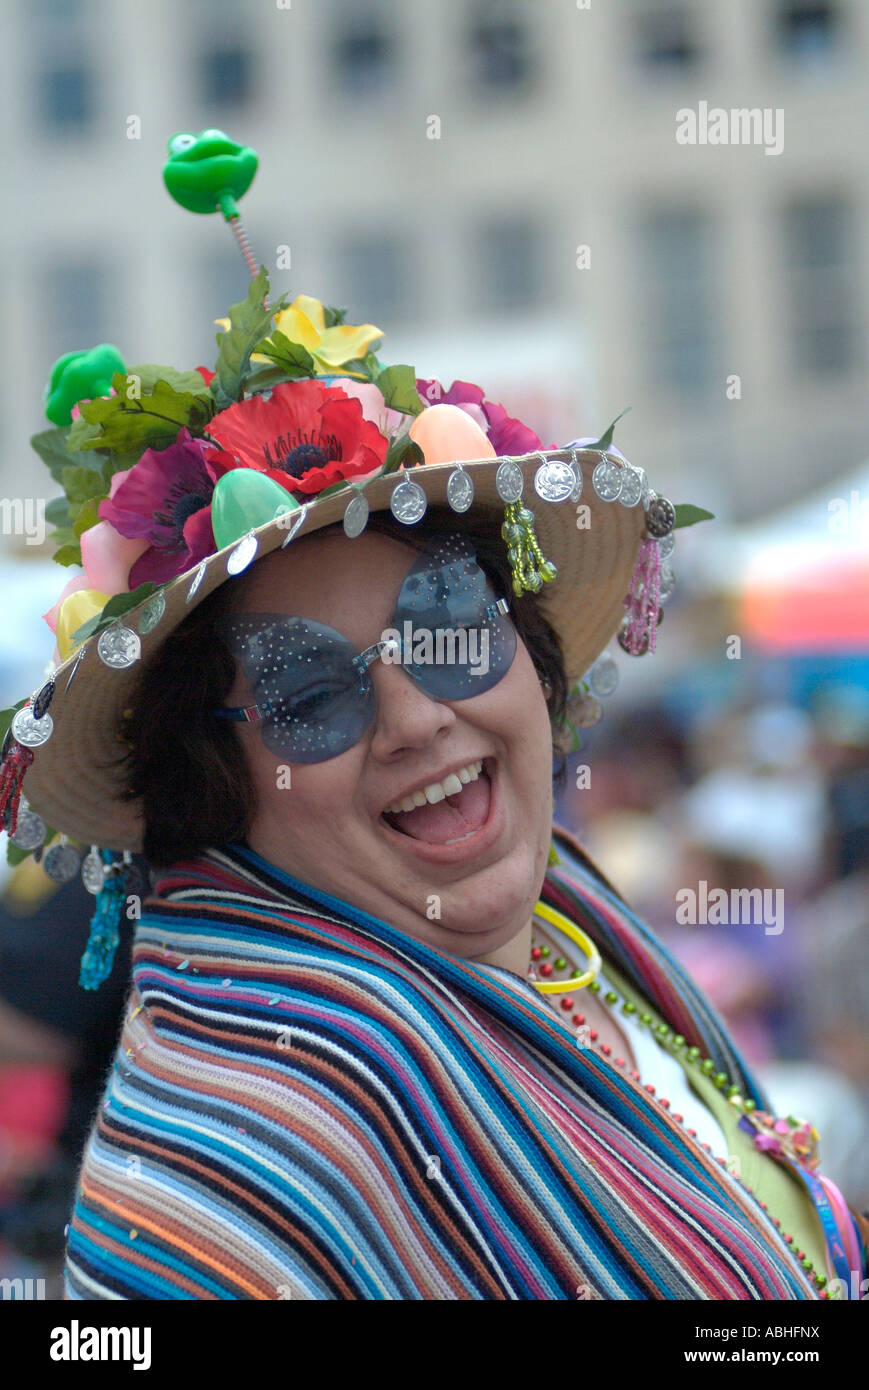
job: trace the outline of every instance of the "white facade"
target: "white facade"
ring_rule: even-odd
[[[863,459],[869,423],[869,183],[867,179],[869,11],[864,3],[829,4],[830,23],[802,22],[799,2],[729,0],[725,5],[649,0],[483,0],[146,0],[1,0],[0,92],[5,152],[0,369],[0,496],[53,496],[53,485],[26,442],[44,424],[40,395],[52,363],[62,352],[112,341],[129,361],[213,365],[215,319],[246,292],[246,269],[221,218],[192,216],[170,201],[160,177],[169,134],[215,126],[258,149],[261,169],[241,207],[255,253],[273,269],[279,246],[290,246],[292,267],[272,274],[275,288],[348,305],[350,322],[373,321],[385,330],[384,361],[411,361],[422,374],[475,381],[552,443],[598,433],[627,405],[615,442],[675,501],[692,500],[738,522],[836,477]],[[768,155],[761,144],[679,144],[678,112],[712,108],[781,111],[782,151]],[[33,552],[14,536],[3,547]]]

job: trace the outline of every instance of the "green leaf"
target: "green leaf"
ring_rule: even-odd
[[[376,379],[376,384],[383,394],[386,407],[414,416],[422,412],[425,406],[416,388],[416,374],[414,368],[408,365],[392,365],[382,370]]]
[[[702,508],[697,507],[691,504],[676,504],[675,508],[676,518],[673,529],[690,526],[702,521],[714,518],[714,514]]]
[[[30,439],[31,446],[49,468],[52,476],[58,484],[62,485],[62,469],[70,464],[66,441],[70,430],[55,428],[35,434]]]
[[[259,344],[257,351],[281,368],[290,380],[315,376],[315,366],[313,357],[301,344],[293,343],[280,330],[275,330],[269,338]]]
[[[67,439],[67,449],[74,452],[82,449],[87,441],[97,438],[100,432],[100,427],[87,421],[80,413],[70,426]]]
[[[76,544],[64,544],[55,552],[53,559],[56,563],[66,566],[76,565],[82,566],[82,559],[80,545]]]
[[[82,413],[88,421],[101,426],[99,437],[84,441],[81,447],[85,450],[99,446],[121,454],[134,452],[140,455],[146,448],[165,449],[175,442],[180,428],[186,427],[194,434],[201,434],[214,411],[210,393],[203,395],[176,391],[167,383],[157,380],[152,393],[142,393],[141,399],[128,400],[120,394],[108,399],[99,398],[81,406]],[[116,389],[126,380],[119,372],[113,379]]]
[[[203,395],[209,394],[209,387],[199,373],[195,370],[181,372],[173,367],[156,364],[146,364],[129,367],[127,371],[127,384],[123,393],[126,397],[129,387],[129,377],[138,378],[140,390],[144,393],[152,393],[158,380],[164,381],[176,391],[180,393],[186,392]]]
[[[16,713],[28,703],[28,699],[24,698],[15,705],[0,710],[0,744],[4,740],[12,720]]]
[[[360,370],[365,371],[374,382],[384,369],[375,352],[369,351],[361,361],[360,366]]]
[[[157,587],[153,581],[147,581],[130,592],[121,593],[110,598],[100,614],[90,619],[76,630],[72,635],[71,641],[75,645],[85,640],[103,627],[107,626],[117,618],[147,598]]]
[[[70,517],[67,524],[60,526],[56,526],[51,535],[51,538],[56,547],[66,544],[75,544],[77,539],[73,529],[72,518]],[[75,510],[79,509],[77,503]]]
[[[390,473],[399,469],[402,465],[413,467],[424,463],[424,456],[422,451],[406,432],[393,438],[387,451],[383,473]]]
[[[350,494],[347,485],[350,480],[341,480],[338,482],[330,485],[324,488],[315,495],[318,499],[343,490],[347,492],[349,502]]]
[[[245,381],[245,391],[248,395],[270,389],[277,385],[290,379],[285,371],[277,365],[258,365],[256,369],[251,371]]]
[[[216,376],[209,387],[220,411],[241,399],[246,378],[250,369],[250,355],[273,329],[273,318],[278,306],[268,309],[263,308],[263,301],[269,290],[269,281],[265,267],[261,267],[256,279],[252,281],[246,299],[229,309],[230,329],[217,335],[218,357],[215,366]]]
[[[596,450],[603,452],[607,451],[612,445],[613,434],[615,426],[624,415],[630,411],[631,407],[626,407],[615,419],[604,433],[599,440],[592,444],[583,446],[583,449]]]
[[[60,497],[49,500],[45,507],[45,518],[52,526],[60,527],[69,525],[70,519],[69,503],[67,497]]]
[[[102,496],[106,494],[102,473],[89,468],[69,465],[64,469],[61,481],[70,503],[81,503],[98,494]]]
[[[98,513],[98,506],[103,499],[103,495],[85,500],[79,509],[73,523],[73,529],[76,536],[80,538],[83,533],[98,523],[100,519]]]
[[[344,325],[347,312],[347,308],[337,308],[324,305],[323,307],[325,328],[329,328],[338,325]]]

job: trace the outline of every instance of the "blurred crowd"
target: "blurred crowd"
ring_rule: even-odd
[[[605,716],[569,764],[588,764],[591,777],[569,778],[557,806],[558,819],[573,831],[624,896],[692,974],[727,1021],[738,1046],[757,1072],[778,1112],[808,1118],[820,1132],[821,1167],[860,1210],[869,1206],[869,732],[869,690],[845,680],[819,685],[804,708],[787,703],[745,703],[713,714],[675,715],[659,704]],[[703,921],[699,906],[718,889],[725,910]],[[680,905],[694,901],[699,905],[694,921]]]

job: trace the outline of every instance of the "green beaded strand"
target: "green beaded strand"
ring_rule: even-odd
[[[508,558],[512,568],[514,593],[520,595],[526,590],[536,593],[540,591],[544,582],[552,582],[557,576],[556,565],[544,558],[534,531],[534,513],[517,501],[505,504],[505,519],[501,529],[502,538],[506,541]]]

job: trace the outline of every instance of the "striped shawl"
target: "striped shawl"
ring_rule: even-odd
[[[131,994],[114,1065],[86,1150],[67,1242],[66,1289],[72,1299],[801,1300],[818,1296],[759,1206],[643,1088],[594,1049],[583,1048],[530,984],[509,971],[449,956],[279,871],[244,846],[232,845],[166,871],[145,903],[134,945]],[[588,930],[602,951],[688,1040],[700,1046],[764,1108],[767,1103],[709,1004],[651,932],[633,915],[567,832],[553,828],[560,863],[547,871],[542,897]]]

